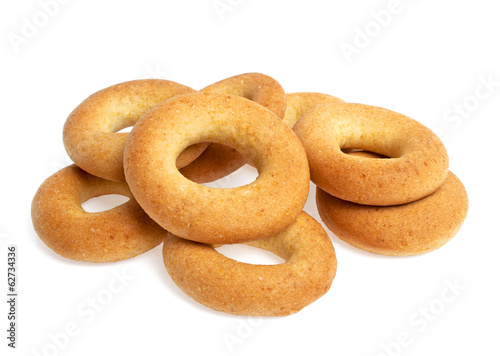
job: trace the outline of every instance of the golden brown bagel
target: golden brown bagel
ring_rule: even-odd
[[[407,203],[421,198],[432,193],[443,183],[448,171],[448,157],[445,147],[437,136],[429,129],[418,122],[398,113],[382,108],[360,104],[344,103],[323,105],[311,110],[301,117],[295,126],[294,130],[304,146],[309,160],[312,181],[323,190],[336,197],[361,204],[386,206]],[[393,158],[389,159],[373,159],[345,154],[341,149],[356,148],[374,152]]]
[[[73,164],[61,170],[50,177],[40,186],[32,202],[32,220],[35,230],[42,241],[50,248],[58,254],[69,259],[88,262],[112,262],[131,258],[149,250],[160,244],[164,237],[165,231],[147,216],[137,203],[125,183],[109,181],[90,175]],[[82,208],[81,204],[89,199],[106,194],[119,194],[129,197],[129,201],[112,209],[103,212],[89,213]]]
[[[124,157],[125,175],[130,188],[138,202],[153,219],[170,232],[187,239],[208,243],[234,243],[256,239],[279,232],[291,224],[302,210],[308,195],[309,175],[306,155],[300,142],[291,130],[274,114],[260,105],[238,96],[215,93],[194,93],[173,98],[152,109],[135,125],[128,138]],[[259,175],[254,182],[237,188],[221,189],[204,187],[185,178],[175,167],[176,156],[187,147],[198,142],[215,142],[234,147],[256,165]]]
[[[421,254],[437,249],[446,243],[457,233],[465,218],[468,210],[468,196],[460,180],[450,171],[447,178],[440,188],[434,193],[416,201],[401,205],[380,207],[376,206],[362,205],[342,200],[332,196],[317,187],[316,196],[318,211],[323,221],[331,231],[347,243],[364,250],[379,254],[395,256],[404,256]]]
[[[320,224],[303,211],[291,226],[275,235],[248,243],[249,245],[270,251],[283,258],[287,262],[276,265],[257,265],[239,262],[225,256],[216,251],[213,246],[185,240],[170,233],[166,235],[163,248],[163,256],[166,269],[177,286],[193,299],[212,309],[236,315],[263,316],[280,316],[295,313],[328,292],[336,272],[336,258],[334,249],[330,239]]]
[[[183,85],[168,80],[146,79],[120,83],[94,93],[85,100],[69,115],[64,126],[63,137],[65,148],[71,158],[79,167],[96,176],[113,181],[125,181],[123,170],[123,150],[128,133],[116,133],[122,129],[134,125],[140,117],[157,104],[174,96],[195,92],[195,90]],[[190,163],[206,148],[207,144],[201,144],[190,148],[179,157],[178,166],[182,167]]]

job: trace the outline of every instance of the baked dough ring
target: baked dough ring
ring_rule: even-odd
[[[124,161],[126,178],[137,201],[152,218],[170,232],[187,239],[208,243],[236,243],[260,238],[280,231],[292,223],[301,211],[308,196],[309,174],[307,159],[304,150],[294,133],[274,114],[260,105],[238,96],[215,93],[195,93],[173,98],[159,105],[144,116],[131,131],[126,145]],[[254,182],[237,188],[221,189],[204,187],[184,177],[175,167],[175,159],[185,148],[198,142],[216,142],[234,147],[256,165],[259,175]]]
[[[293,129],[304,145],[309,160],[312,181],[323,190],[336,197],[361,204],[386,206],[407,203],[421,198],[432,193],[443,183],[448,171],[448,157],[444,145],[432,131],[413,119],[386,109],[362,104],[339,103],[324,105],[313,109],[301,117]],[[347,148],[358,148],[394,158],[390,159],[372,159],[344,154],[341,150]]]
[[[193,299],[212,309],[236,315],[261,316],[281,316],[297,312],[323,295],[328,291],[335,276],[337,263],[334,249],[330,239],[319,223],[303,211],[292,225],[276,235],[248,243],[249,245],[270,251],[284,259],[285,263],[274,265],[257,265],[240,262],[227,257],[216,251],[213,246],[189,241],[168,233],[164,241],[163,254],[166,269],[177,286]]]
[[[292,128],[302,115],[303,115],[310,110],[324,104],[331,103],[343,102],[343,100],[333,96],[326,94],[311,92],[298,92],[294,93],[290,93],[286,94],[287,105],[285,113],[283,120],[288,126]]]
[[[271,111],[280,118],[283,118],[286,106],[286,96],[284,90],[278,82],[269,76],[259,73],[247,73],[228,78],[215,83],[201,90],[203,92],[210,92],[237,95],[253,101],[263,106]],[[216,143],[212,143],[208,147],[199,157],[190,164],[180,170],[183,175],[194,182],[203,183],[214,181],[222,178],[235,171],[247,163],[247,158],[231,147]]]
[[[401,205],[384,207],[371,206],[357,204],[338,199],[317,188],[316,196],[318,211],[323,221],[331,231],[340,238],[351,245],[364,250],[379,254],[395,256],[404,256],[422,254],[437,249],[446,243],[457,233],[465,218],[468,210],[468,196],[460,180],[450,171],[447,178],[443,184],[436,192],[417,201]]]
[[[116,133],[122,129],[134,125],[140,117],[157,104],[174,96],[195,92],[193,89],[171,81],[152,79],[137,80],[121,83],[96,92],[81,103],[69,116],[64,126],[63,137],[65,147],[69,155],[76,165],[95,176],[114,181],[125,181],[123,170],[123,150],[128,133]],[[182,167],[190,163],[206,148],[207,144],[201,144],[190,148],[179,157],[178,166]]]
[[[82,170],[75,165],[71,165],[61,170],[50,177],[40,186],[32,202],[32,219],[35,230],[42,241],[50,248],[58,254],[69,259],[88,262],[112,262],[127,259],[148,251],[161,243],[166,233],[162,228],[149,218],[136,202],[125,183],[108,181],[91,175]],[[130,201],[106,211],[94,213],[88,213],[81,207],[82,203],[92,198],[108,194],[119,194],[129,197]]]

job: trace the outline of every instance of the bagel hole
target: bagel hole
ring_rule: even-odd
[[[285,263],[286,261],[277,255],[269,251],[259,248],[251,246],[244,244],[227,244],[215,248],[218,252],[227,257],[240,262],[257,265],[275,265]]]
[[[246,163],[245,165],[228,175],[222,178],[212,182],[204,183],[200,184],[204,186],[210,188],[234,188],[246,185],[251,183],[255,181],[259,175],[257,169]]]
[[[387,156],[377,153],[378,152],[369,151],[357,148],[342,148],[341,151],[346,154],[349,154],[362,156],[368,158],[382,159],[391,158]]]
[[[133,130],[133,124],[132,126],[128,126],[117,131],[114,132],[116,133],[127,133],[131,132],[132,128]]]
[[[82,203],[81,205],[84,210],[89,213],[95,213],[110,210],[127,202],[130,200],[129,197],[117,194],[108,194],[92,198]]]

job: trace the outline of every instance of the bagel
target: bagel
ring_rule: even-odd
[[[285,114],[283,120],[287,126],[292,128],[302,115],[314,108],[328,103],[332,103],[343,102],[343,100],[333,96],[326,94],[310,92],[299,92],[295,93],[286,93],[286,100],[287,104]]]
[[[278,82],[272,78],[266,75],[258,73],[246,73],[225,79],[210,85],[201,90],[201,92],[230,94],[240,96],[253,101],[263,106],[271,111],[280,118],[283,118],[286,106],[286,98],[284,90]],[[242,155],[235,149],[231,147],[216,143],[212,143],[208,147],[201,155],[190,164],[180,170],[183,175],[194,182],[203,183],[214,181],[222,178],[242,167],[247,161],[246,157]]]
[[[91,175],[82,170],[75,165],[71,165],[59,171],[50,177],[40,186],[33,199],[31,212],[34,229],[42,241],[57,254],[73,260],[89,262],[112,262],[131,258],[149,250],[160,244],[164,237],[165,231],[147,216],[135,200],[125,183],[108,181]],[[129,201],[121,205],[106,211],[94,213],[88,213],[82,208],[81,204],[89,199],[106,194],[119,194],[129,197]]]
[[[227,94],[239,96],[255,102],[263,106],[274,113],[278,118],[283,118],[287,105],[285,92],[281,85],[274,79],[267,75],[259,73],[246,73],[227,78],[212,84],[200,90],[202,92]]]
[[[328,291],[335,276],[337,263],[334,248],[329,237],[319,223],[303,211],[291,226],[275,235],[247,243],[250,245],[267,250],[283,258],[287,262],[275,265],[257,265],[239,262],[217,252],[213,246],[189,241],[167,232],[163,247],[163,255],[165,267],[175,284],[189,296],[198,302],[215,310],[237,315],[260,316],[282,316],[297,312],[323,295]]]
[[[207,243],[235,243],[256,239],[277,233],[291,224],[302,210],[308,195],[309,173],[307,158],[303,148],[294,133],[274,114],[260,105],[238,96],[207,92],[182,95],[166,101],[147,113],[134,127],[127,140],[124,157],[125,175],[133,194],[143,209],[160,225],[174,234],[187,239]],[[237,188],[221,189],[204,187],[184,177],[175,166],[176,157],[187,147],[198,142],[215,142],[234,147],[256,165],[259,175],[254,182]]]
[[[137,80],[121,83],[96,92],[83,101],[69,116],[64,124],[63,137],[64,145],[69,156],[79,167],[94,175],[108,180],[124,182],[123,163],[123,150],[128,133],[116,133],[122,129],[134,125],[140,117],[157,104],[174,96],[195,92],[195,90],[183,85],[168,80],[147,79],[145,80]],[[190,148],[179,157],[178,166],[182,167],[190,163],[206,148],[207,144],[201,144]]]
[[[432,131],[413,119],[386,109],[362,104],[338,103],[323,105],[313,109],[302,116],[293,128],[304,146],[309,160],[312,181],[323,190],[341,199],[361,204],[384,206],[402,204],[422,198],[436,191],[446,178],[448,170],[448,155],[442,142]],[[374,152],[392,159],[374,159],[344,154],[341,149],[356,148]]]
[[[341,239],[353,246],[377,254],[396,256],[405,256],[422,254],[439,248],[451,239],[459,230],[467,214],[468,208],[468,198],[464,187],[460,181],[453,173],[449,172],[447,178],[440,188],[434,193],[416,201],[401,205],[385,207],[362,205],[342,200],[332,196],[317,187],[316,198],[319,215],[328,228]]]

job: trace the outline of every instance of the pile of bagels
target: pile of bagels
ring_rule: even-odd
[[[163,258],[166,269],[177,286],[193,299],[212,309],[236,315],[277,316],[295,313],[324,295],[330,288],[337,269],[336,255],[330,238],[320,223],[303,211],[308,196],[310,181],[317,185],[316,199],[319,215],[327,227],[341,239],[355,247],[378,254],[400,256],[421,254],[439,248],[455,235],[464,221],[468,208],[467,193],[458,178],[448,170],[448,157],[444,145],[433,132],[415,120],[384,108],[346,102],[334,96],[318,93],[286,93],[276,80],[261,73],[247,73],[222,80],[198,91],[173,81],[149,79],[124,82],[101,90],[89,96],[67,118],[63,132],[64,146],[74,164],[60,170],[44,181],[34,196],[31,212],[34,228],[41,240],[57,254],[73,260],[89,262],[112,262],[132,258],[163,243]],[[219,245],[243,243],[270,251],[286,262],[274,265],[258,265],[240,262],[224,256],[216,250]],[[255,181],[235,188],[212,188],[204,184],[227,176],[246,164],[254,166],[259,173]],[[84,210],[81,204],[92,198],[109,194],[125,195],[129,201],[109,210],[92,213]],[[119,131],[132,126],[130,133]]]

